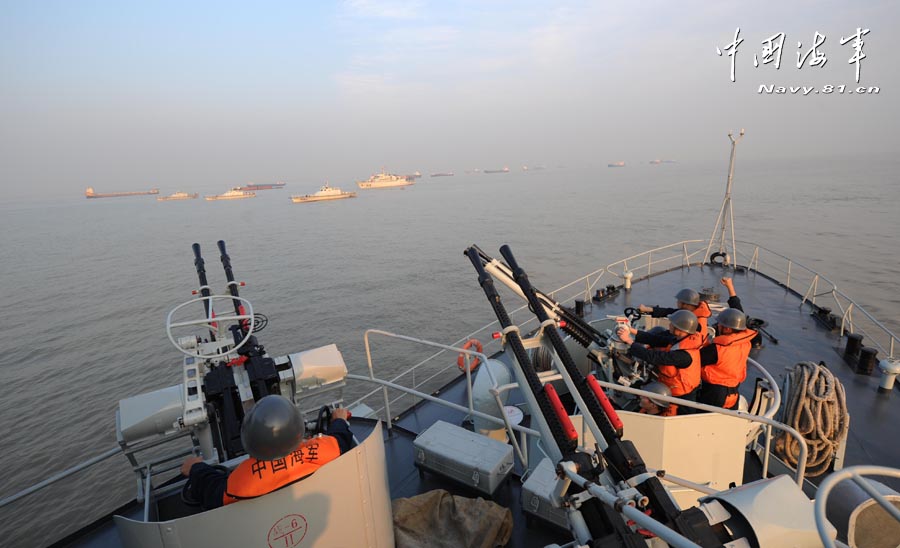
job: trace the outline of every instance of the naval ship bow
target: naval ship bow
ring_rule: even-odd
[[[127,457],[137,485],[135,501],[59,541],[60,546],[387,546],[412,535],[408,524],[395,523],[390,501],[440,490],[469,498],[484,497],[510,510],[514,526],[505,541],[511,546],[737,547],[824,546],[895,546],[900,538],[900,476],[900,444],[883,434],[899,422],[897,337],[824,276],[760,245],[735,239],[731,200],[735,147],[740,139],[731,135],[731,158],[725,197],[710,239],[679,241],[608,264],[551,292],[537,290],[509,246],[500,247],[501,261],[475,245],[464,250],[497,321],[446,345],[374,328],[364,333],[367,362],[364,373],[350,373],[336,345],[271,357],[256,337],[268,322],[238,290],[224,242],[218,244],[226,279],[225,292],[213,294],[198,244],[193,245],[200,295],[172,310],[165,324],[169,339],[182,354],[182,384],[121,400],[116,417],[118,446],[0,502],[2,507],[117,454]],[[669,302],[682,287],[696,287],[715,313],[725,308],[714,287],[722,276],[734,276],[744,307],[759,333],[741,389],[742,406],[736,412],[643,391],[652,369],[629,356],[614,327],[623,323],[647,330],[667,326],[667,320],[639,314],[636,302]],[[311,418],[309,431],[322,432],[328,405],[344,405],[343,392],[349,384],[369,386],[369,392],[347,404],[359,445],[302,480],[267,495],[204,512],[186,495],[186,481],[176,472],[185,455],[200,454],[209,462],[230,469],[247,457],[240,443],[240,420],[255,401],[274,392],[288,397]],[[417,345],[433,354],[385,380],[371,352],[376,340],[385,345]],[[704,412],[667,418],[637,413],[637,398],[642,395]],[[433,523],[418,531],[418,545],[428,546],[435,531],[449,528]],[[524,305],[508,310],[495,282]],[[182,319],[188,309],[203,310],[203,317]],[[216,315],[223,302],[234,312]]]

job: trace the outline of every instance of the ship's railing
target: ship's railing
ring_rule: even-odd
[[[13,495],[0,499],[0,508],[12,503],[66,478],[102,462],[113,456],[120,454],[123,450],[119,447],[114,447],[96,456],[56,474]]]
[[[900,351],[899,338],[864,309],[843,293],[827,278],[813,270],[787,257],[754,243],[738,240],[735,262],[771,279],[801,297],[801,306],[808,302],[820,306],[824,297],[828,297],[840,316],[841,333],[850,332],[862,334],[873,345],[892,358]],[[549,296],[564,305],[571,306],[577,299],[589,303],[595,290],[610,285],[621,286],[627,272],[632,272],[633,282],[676,269],[700,267],[706,260],[705,254],[708,240],[684,240],[642,252],[609,264],[549,292]],[[457,374],[452,351],[442,348],[391,379],[390,382],[401,383],[414,390],[437,384],[439,386]],[[479,338],[483,343],[484,352],[489,355],[500,349],[500,340],[491,338],[491,333],[501,330],[496,320],[450,344],[449,347],[459,347],[471,338]],[[510,312],[511,321],[525,332],[538,327],[535,315],[524,304]],[[377,393],[380,389],[376,388],[358,399],[362,401]],[[408,393],[399,393],[392,402],[408,397]]]
[[[895,358],[900,351],[900,338],[862,307],[837,287],[835,283],[822,274],[788,257],[750,241],[736,240],[735,263],[767,277],[801,297],[800,307],[809,304],[818,307],[830,308],[839,319],[840,334],[857,333],[864,336],[870,346],[874,346],[889,358]],[[632,281],[636,281],[671,270],[684,267],[691,268],[706,263],[709,258],[705,256],[708,240],[685,240],[642,252],[609,264],[605,267],[575,280],[550,294],[565,305],[578,297],[589,301],[593,289],[609,281],[618,286],[624,281],[628,272],[632,274]],[[564,290],[579,288],[578,294],[563,294]]]
[[[888,467],[868,465],[857,465],[848,467],[833,473],[824,479],[818,487],[814,504],[815,520],[820,539],[826,548],[833,548],[838,544],[830,538],[829,531],[830,524],[826,516],[826,510],[827,498],[831,491],[839,482],[850,479],[870,496],[891,516],[900,523],[900,510],[889,501],[861,476],[868,475],[900,478],[900,470]]]
[[[153,480],[179,469],[184,458],[193,452],[192,448],[181,446],[173,449],[170,442],[181,440],[189,435],[190,431],[185,430],[154,439],[145,440],[132,445],[121,444],[58,473],[13,495],[0,499],[0,508],[33,494],[42,489],[103,462],[116,455],[124,454],[130,463],[137,478],[137,489],[136,500],[144,504],[143,516],[145,521],[149,521],[151,502],[166,493],[181,487],[181,482],[166,486],[164,481],[159,487],[153,488]],[[136,456],[140,452],[148,455],[142,463]],[[165,445],[167,453],[158,451]]]
[[[532,429],[512,424],[505,413],[504,406],[500,398],[501,390],[494,374],[488,366],[483,366],[491,381],[490,392],[498,408],[498,414],[503,418],[498,418],[474,409],[471,360],[478,358],[485,365],[487,361],[487,355],[480,352],[374,329],[369,329],[364,334],[369,377],[351,374],[346,375],[348,379],[373,383],[381,386],[372,393],[382,390],[383,406],[376,410],[376,414],[383,413],[388,430],[392,429],[394,419],[390,410],[392,401],[389,395],[389,389],[398,392],[403,396],[410,395],[420,400],[426,400],[466,413],[472,418],[477,417],[504,426],[518,457],[527,467],[527,456],[519,445],[514,433],[538,435],[538,432]],[[467,406],[462,406],[436,397],[413,388],[406,387],[396,382],[403,374],[389,381],[377,379],[372,358],[371,339],[372,334],[438,349],[442,352],[458,352],[464,356],[465,364]],[[350,405],[362,402],[365,396]]]
[[[807,303],[819,307],[828,307],[839,319],[840,334],[857,333],[864,336],[870,346],[876,347],[889,358],[894,358],[900,350],[900,338],[837,287],[835,283],[820,273],[790,258],[752,242],[738,240],[737,262],[752,270],[770,278],[784,287],[801,296],[801,307]]]

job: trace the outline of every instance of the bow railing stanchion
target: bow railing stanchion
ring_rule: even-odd
[[[374,381],[375,379],[369,337],[370,333],[376,332],[378,331],[369,329],[364,334],[364,344],[366,352],[367,362],[369,374],[369,378]],[[392,428],[392,417],[390,411],[390,404],[387,386],[383,384],[382,388],[384,401],[385,420],[389,433]]]

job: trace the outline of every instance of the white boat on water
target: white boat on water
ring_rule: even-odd
[[[371,175],[369,179],[365,181],[357,181],[358,188],[367,189],[388,188],[409,186],[415,183],[414,178],[407,176],[402,176],[386,173],[384,169],[379,173]]]
[[[345,192],[338,188],[332,187],[325,183],[316,193],[309,195],[292,195],[290,200],[294,203],[303,203],[351,198],[357,197],[355,192]]]
[[[279,548],[349,546],[392,547],[415,532],[415,546],[432,546],[435,533],[457,532],[461,538],[441,540],[452,546],[485,545],[548,546],[788,548],[845,545],[863,548],[896,546],[900,535],[900,469],[900,442],[892,434],[900,420],[898,338],[823,275],[762,246],[735,239],[730,214],[735,139],[724,202],[709,239],[683,240],[611,262],[551,292],[537,291],[508,246],[500,247],[501,261],[473,246],[466,248],[473,292],[480,286],[497,320],[469,334],[447,333],[447,344],[371,328],[363,334],[368,360],[349,370],[335,344],[270,356],[256,338],[268,322],[238,290],[224,242],[218,242],[226,282],[222,294],[212,294],[198,243],[193,246],[201,296],[173,308],[166,320],[167,338],[184,357],[176,365],[183,383],[122,399],[116,411],[116,446],[0,502],[2,508],[113,456],[126,458],[137,485],[135,500],[65,539],[65,546],[130,546],[142,548],[270,546]],[[744,403],[736,412],[644,391],[653,370],[632,355],[613,330],[621,321],[643,330],[666,326],[667,319],[639,315],[635,303],[669,302],[682,287],[696,287],[715,313],[727,308],[713,285],[723,277],[735,278],[748,313],[767,315],[753,326],[760,334],[739,391]],[[259,497],[204,511],[189,496],[188,483],[175,472],[186,455],[199,454],[209,463],[232,469],[246,458],[239,430],[245,410],[266,394],[281,393],[313,419],[322,401],[343,403],[343,391],[353,383],[365,393],[349,403],[350,423],[360,444],[301,480]],[[412,345],[428,350],[430,357],[398,372],[375,358],[387,345],[407,349]],[[415,507],[438,489],[449,491],[454,507],[471,509],[464,527],[452,516]],[[663,417],[637,412],[639,396],[706,412]],[[509,310],[493,285],[498,281],[527,303]],[[420,528],[400,519],[411,498]],[[385,303],[385,322],[396,324],[396,303]],[[254,473],[276,474],[278,461],[268,461]],[[59,501],[48,494],[42,506],[55,509]],[[497,527],[507,509],[513,517],[507,527]],[[866,474],[889,478],[883,483],[868,482]]]
[[[176,192],[170,195],[157,197],[157,201],[174,201],[196,199],[199,197],[199,193]]]
[[[204,197],[207,201],[230,200],[252,198],[256,198],[256,192],[241,190],[237,188],[234,188],[220,195],[208,195]]]

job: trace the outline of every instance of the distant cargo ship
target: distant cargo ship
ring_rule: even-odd
[[[501,173],[506,173],[510,172],[508,167],[504,167],[503,169],[495,170],[484,170],[484,173],[488,174]]]
[[[372,175],[367,181],[357,181],[358,187],[362,189],[389,188],[394,187],[401,187],[414,184],[414,180],[407,177],[386,173],[383,168],[381,173]]]
[[[176,192],[172,194],[167,196],[161,196],[157,197],[157,201],[172,201],[183,200],[196,199],[199,197],[199,193],[194,193]]]
[[[431,173],[430,177],[443,177],[454,176],[454,172],[439,172],[435,173]]]
[[[209,195],[205,196],[205,200],[210,201],[243,199],[257,197],[254,192],[242,190],[239,188],[234,188],[221,195]]]
[[[619,161],[621,162],[609,163],[608,166],[610,168],[621,167],[625,167],[625,162]]]
[[[275,189],[283,189],[286,183],[280,182],[276,183],[266,184],[256,184],[250,183],[246,185],[239,187],[235,187],[236,190],[247,191],[253,191]]]
[[[132,196],[143,195],[157,195],[160,191],[155,188],[148,191],[117,192],[109,193],[96,193],[93,187],[87,187],[85,191],[85,197],[89,199],[102,198]]]
[[[322,201],[352,198],[356,197],[356,192],[345,192],[338,188],[330,187],[327,183],[321,187],[319,191],[311,195],[292,195],[291,199],[293,203],[302,203]]]

